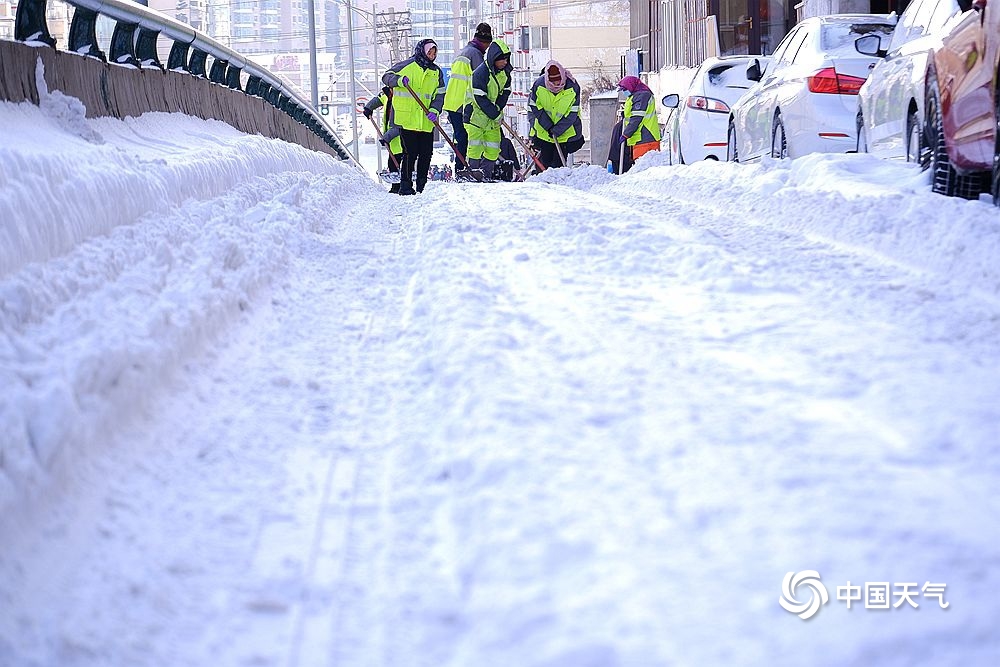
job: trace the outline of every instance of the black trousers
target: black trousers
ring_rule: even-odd
[[[539,159],[546,168],[556,168],[564,166],[554,143],[542,140],[537,137],[532,137],[532,143],[538,154]],[[568,156],[581,148],[584,142],[582,137],[575,137],[560,145],[564,156]]]
[[[401,173],[401,169],[400,168],[403,162],[403,155],[401,154],[393,154],[393,157],[389,157],[387,168],[389,172]],[[390,193],[398,193],[400,186],[400,182],[392,183],[389,190]]]
[[[544,165],[546,169],[551,168],[557,168],[563,166],[556,149],[554,143],[542,140],[535,136],[532,140],[533,145],[538,155],[540,162]]]
[[[416,192],[422,192],[427,181],[433,150],[433,132],[423,132],[404,129],[401,132],[401,139],[403,147],[403,158],[402,162],[400,192],[405,193],[412,192],[412,182],[415,175],[416,181]]]
[[[462,109],[448,112],[448,117],[453,129],[453,139],[459,151],[463,157],[467,157],[468,141],[468,134],[465,128],[464,121],[464,114]]]

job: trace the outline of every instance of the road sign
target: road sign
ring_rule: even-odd
[[[368,101],[368,98],[364,96],[359,96],[356,100],[356,111],[359,113],[363,112],[364,108]]]

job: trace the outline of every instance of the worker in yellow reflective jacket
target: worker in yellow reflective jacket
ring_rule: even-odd
[[[385,145],[392,155],[389,161],[388,168],[390,172],[400,172],[403,156],[402,144],[400,135],[401,129],[393,122],[392,97],[392,89],[385,85],[379,95],[371,99],[365,106],[363,112],[366,118],[372,119],[374,111],[384,107],[383,115],[380,130],[382,134],[380,142]],[[390,187],[389,193],[399,193],[400,183],[393,183]]]
[[[503,112],[511,92],[511,77],[510,50],[503,41],[494,41],[487,50],[482,64],[474,71],[471,85],[472,99],[465,112],[465,122],[469,137],[468,157],[469,167],[482,169],[484,177],[489,180],[493,180],[493,169],[500,155],[501,143],[501,121]]]
[[[444,109],[452,126],[455,144],[463,157],[467,157],[468,145],[468,135],[464,125],[464,109],[468,101],[467,97],[473,73],[483,61],[484,55],[492,40],[492,29],[488,23],[479,23],[473,38],[459,53],[453,61],[445,95]]]
[[[550,60],[532,86],[528,103],[530,129],[529,135],[543,165],[547,168],[564,166],[559,154],[560,149],[564,157],[577,151],[583,146],[584,142],[580,109],[581,89],[575,78],[557,61]]]
[[[443,73],[434,62],[437,55],[437,45],[433,39],[423,39],[417,43],[412,58],[393,65],[383,76],[381,81],[392,89],[394,122],[401,128],[403,155],[399,195],[412,195],[423,191],[427,181],[433,150],[433,133],[443,108],[445,88]],[[413,186],[413,175],[416,181],[416,191]]]
[[[637,160],[647,152],[658,151],[660,147],[661,133],[652,91],[637,76],[626,76],[618,84],[618,89],[624,92],[627,98],[624,107],[622,123],[621,141],[631,150],[632,161]]]

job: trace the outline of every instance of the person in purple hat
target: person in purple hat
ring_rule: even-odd
[[[625,76],[618,84],[618,90],[623,91],[627,99],[624,106],[622,131],[620,141],[631,151],[632,161],[637,160],[646,153],[660,148],[661,133],[656,111],[652,90],[636,76]]]

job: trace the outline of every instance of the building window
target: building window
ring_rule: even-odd
[[[549,49],[549,30],[548,26],[530,27],[530,49]]]

